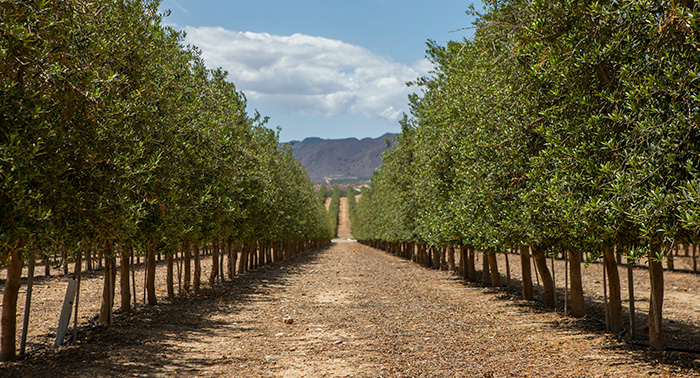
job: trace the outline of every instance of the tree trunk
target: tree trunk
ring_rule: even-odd
[[[507,292],[510,293],[512,289],[511,276],[510,270],[509,255],[509,251],[506,251],[505,255],[506,269],[507,288]]]
[[[251,271],[256,269],[257,267],[257,261],[259,254],[259,245],[256,241],[255,243],[251,243],[251,248],[249,258],[249,270]]]
[[[77,253],[77,258],[75,262],[75,269],[74,278],[76,281],[76,289],[74,305],[73,327],[72,338],[72,343],[77,343],[78,325],[79,304],[80,294],[80,290],[82,278],[82,258],[83,252],[81,251]],[[84,252],[87,254],[89,250],[89,245]]]
[[[532,300],[533,296],[531,270],[530,258],[529,247],[523,244],[520,248],[521,265],[522,279],[522,294],[524,299],[528,300]]]
[[[544,295],[544,300],[546,308],[554,308],[555,304],[555,300],[554,283],[548,267],[547,266],[545,251],[533,246],[533,256],[535,260],[535,264],[541,278]]]
[[[425,266],[429,268],[432,268],[433,266],[432,249],[433,248],[428,245],[427,245],[423,248],[425,248],[425,258],[426,258],[425,262]]]
[[[571,315],[574,317],[581,317],[585,315],[585,303],[582,284],[581,265],[581,253],[577,250],[571,248],[568,250],[569,264],[569,268],[571,284],[570,290],[571,298]]]
[[[166,264],[167,268],[166,277],[166,282],[168,299],[172,302],[175,298],[174,289],[174,266],[173,253],[166,253]]]
[[[183,244],[183,262],[184,266],[183,271],[184,269],[183,278],[183,288],[185,293],[190,293],[191,273],[191,251],[189,242],[185,241]]]
[[[130,244],[129,246],[123,246],[120,249],[120,282],[121,304],[121,312],[125,314],[131,313],[131,298],[129,277],[130,265],[130,256],[133,252],[133,248]]]
[[[108,242],[105,249],[101,254],[105,260],[103,265],[104,269],[103,289],[101,306],[98,321],[99,325],[107,325],[111,324],[114,292],[114,276],[113,271],[115,268],[115,260],[112,254],[112,245]]]
[[[438,247],[437,250],[439,255],[439,259],[438,270],[447,270],[448,266],[447,265],[446,247]]]
[[[628,288],[629,306],[630,328],[630,334],[633,340],[636,336],[636,323],[635,306],[634,283],[634,274],[633,270],[635,262],[631,260],[628,260],[627,267]]]
[[[214,288],[216,281],[219,271],[219,243],[218,238],[214,238],[211,250],[212,252],[212,266],[209,278],[209,286]]]
[[[425,261],[425,266],[429,268],[433,267],[432,247],[426,244],[424,247]]]
[[[500,274],[498,268],[497,257],[496,253],[497,253],[495,249],[491,249],[488,253],[489,269],[491,277],[491,281],[492,287],[501,288],[501,283]]]
[[[25,354],[26,341],[29,325],[30,313],[31,307],[31,303],[33,288],[33,284],[35,264],[35,256],[34,249],[32,249],[29,256],[28,275],[27,290],[25,300],[25,305],[24,314],[23,325],[20,344],[20,356]],[[46,258],[44,262],[48,262],[48,258]]]
[[[92,250],[91,248],[87,248],[85,252],[86,256],[86,270],[88,271],[92,270],[93,265],[92,256]]]
[[[64,275],[68,275],[69,270],[68,267],[68,252],[66,247],[62,246],[61,249],[62,262],[63,272]]]
[[[609,303],[608,301],[609,311],[610,331],[613,333],[619,333],[623,327],[622,316],[621,295],[619,273],[614,251],[610,248],[606,248],[604,251],[604,263],[606,268],[609,291]]]
[[[238,254],[238,252],[240,244],[238,243],[233,243],[232,247],[230,251],[230,269],[232,277],[232,278],[235,277],[236,273]]]
[[[232,262],[232,242],[231,240],[227,238],[226,243],[226,273],[228,277],[229,281],[233,279]]]
[[[467,265],[467,261],[468,253],[466,248],[463,244],[459,246],[460,252],[460,261],[459,265],[460,269],[460,274],[465,280],[467,277],[467,271],[468,273]]]
[[[554,308],[556,309],[557,304],[556,285],[556,274],[555,261],[555,257],[556,251],[554,254],[550,256],[551,266],[551,272],[553,285],[554,297]]]
[[[44,267],[44,276],[46,277],[50,277],[51,275],[51,262],[50,258],[48,254],[46,254],[43,259]]]
[[[249,245],[249,243],[245,242],[241,245],[241,254],[238,272],[240,274],[246,271],[247,263],[247,257]]]
[[[473,282],[476,281],[476,277],[475,256],[475,252],[473,247],[468,247],[467,252],[468,250],[468,259],[467,266],[468,272],[467,270],[468,279]]]
[[[182,282],[183,260],[183,255],[182,251],[178,256],[178,252],[175,252],[175,264],[177,269],[178,289],[178,296],[182,296],[183,294]]]
[[[649,342],[651,350],[663,350],[665,346],[662,324],[662,314],[664,295],[664,286],[663,267],[660,261],[656,261],[653,259],[660,250],[659,246],[652,246],[649,262],[650,285],[651,283],[650,294],[649,323]]]
[[[194,269],[193,286],[193,290],[195,294],[199,294],[200,290],[201,271],[200,256],[200,252],[199,245],[195,244],[193,249],[194,261]]]
[[[490,268],[488,260],[488,253],[489,252],[485,251],[482,254],[482,280],[481,284],[484,288],[490,284],[489,279],[490,272]]]
[[[449,271],[454,271],[456,270],[455,265],[455,250],[454,245],[450,245],[448,248],[448,267]]]
[[[148,305],[156,305],[157,301],[155,289],[156,261],[156,253],[155,244],[152,244],[150,248],[147,249],[147,259],[146,263],[147,267],[147,280],[146,285],[147,291]]]
[[[133,308],[136,308],[137,304],[136,286],[135,277],[135,255],[133,247],[133,245],[130,249],[130,258],[131,280],[132,295],[133,301]]]
[[[428,267],[432,267],[433,261],[432,251],[432,247],[431,246],[427,244],[423,244],[422,246],[424,266]]]
[[[258,242],[254,250],[253,269],[253,270],[258,269],[261,265],[261,258],[263,246],[262,243]]]
[[[672,272],[675,271],[674,258],[673,250],[669,250],[666,256],[667,258],[667,270]]]
[[[252,263],[256,249],[257,247],[255,242],[249,242],[247,248],[246,247],[245,260],[245,270],[246,272],[251,271]],[[300,242],[297,242],[297,253],[301,253],[301,246]]]
[[[221,284],[224,282],[225,278],[225,271],[224,258],[226,254],[225,243],[221,242],[219,246],[219,273],[217,279],[217,281]]]

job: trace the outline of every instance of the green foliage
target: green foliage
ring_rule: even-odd
[[[199,243],[218,238],[273,241],[325,240],[331,238],[328,216],[314,193],[306,173],[287,148],[278,148],[278,134],[264,127],[264,117],[246,114],[246,99],[226,77],[224,70],[207,70],[196,48],[182,46],[183,34],[161,24],[158,1],[97,1],[86,3],[74,1],[48,2],[3,2],[0,6],[0,215],[0,257],[4,258],[9,250],[33,243],[75,250],[80,245],[94,245],[109,241],[174,246],[186,240]]]
[[[435,68],[429,76],[415,80],[424,92],[410,97],[411,116],[402,121],[403,132],[383,158],[383,166],[376,172],[356,209],[353,232],[357,239],[425,242],[435,245],[461,243],[483,250],[521,244],[563,248],[571,247],[596,253],[615,244],[622,247],[635,259],[645,256],[650,246],[697,242],[700,231],[700,148],[699,109],[700,35],[699,8],[661,1],[603,2],[594,3],[529,1],[486,1],[486,12],[478,17],[474,39],[440,45],[429,41],[427,53]]]
[[[352,234],[353,232],[353,236],[355,236],[354,225],[357,221],[356,215],[357,201],[355,190],[355,188],[351,186],[347,186],[347,191],[348,207],[351,229]]]
[[[360,240],[382,240],[393,241],[412,240],[414,231],[412,206],[416,203],[412,194],[413,189],[410,184],[413,176],[412,171],[415,167],[411,163],[412,145],[413,141],[410,126],[405,123],[402,133],[388,150],[383,153],[383,164],[375,173],[369,187],[363,187],[361,201],[357,204],[352,227],[353,236]]]
[[[337,232],[339,217],[340,193],[340,188],[334,185],[329,206],[328,211],[330,223],[330,226],[333,237],[337,236]]]
[[[327,197],[327,189],[325,186],[321,186],[318,191],[317,194],[317,195],[319,202],[325,206],[325,202]]]
[[[346,191],[346,195],[348,200],[348,204],[350,215],[352,216],[356,207],[357,203],[355,190],[352,186],[348,186]]]

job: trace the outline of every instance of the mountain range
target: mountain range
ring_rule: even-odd
[[[311,180],[320,183],[327,183],[349,181],[368,181],[374,170],[380,166],[382,153],[387,149],[387,140],[394,139],[394,134],[388,133],[376,138],[369,138],[323,139],[316,137],[307,138],[301,141],[293,141],[286,143],[292,147],[294,157],[307,169]]]

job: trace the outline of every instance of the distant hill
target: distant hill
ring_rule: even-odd
[[[354,138],[340,139],[323,139],[315,137],[307,138],[302,141],[295,141],[289,142],[293,151],[293,155],[307,170],[312,181],[322,183],[326,182],[359,181],[366,180],[372,175],[373,171],[381,165],[381,154],[387,148],[385,139],[393,139],[394,134],[388,133],[374,139],[370,138],[358,139]]]

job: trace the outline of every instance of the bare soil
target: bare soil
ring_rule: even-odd
[[[351,226],[350,221],[349,210],[349,206],[347,197],[341,197],[339,203],[339,219],[337,235],[338,239],[352,239]]]
[[[510,256],[514,292],[481,287],[464,282],[452,272],[432,270],[372,248],[345,240],[243,275],[207,289],[198,297],[180,297],[172,303],[163,299],[155,306],[140,305],[132,316],[117,314],[113,325],[81,333],[77,344],[39,350],[20,361],[0,365],[0,377],[158,377],[181,376],[223,377],[535,377],[700,377],[700,354],[677,352],[654,352],[619,341],[615,335],[604,334],[604,326],[594,319],[602,319],[602,268],[597,263],[584,270],[584,287],[592,317],[571,319],[558,312],[544,311],[538,302],[519,300],[519,258]],[[696,275],[666,272],[665,334],[672,346],[700,349],[700,308],[698,304],[699,279]],[[35,287],[28,349],[52,344],[65,287],[63,277],[39,279]],[[82,282],[80,322],[85,329],[99,309],[102,280],[101,272],[89,272]],[[648,302],[648,273],[642,268],[634,272],[640,328],[644,328]],[[563,306],[564,261],[555,261],[559,303]],[[165,265],[159,265],[157,283],[159,298],[165,298]],[[138,302],[142,304],[143,266],[136,270]],[[210,271],[210,257],[202,258],[204,276]],[[505,277],[505,256],[499,256],[499,267]],[[626,288],[626,272],[621,269],[622,286]],[[19,304],[21,315],[24,302],[22,293]]]
[[[696,273],[664,271],[664,330],[668,347],[676,348],[700,350],[700,277]],[[634,268],[633,276],[637,331],[638,336],[632,339],[628,331],[624,335],[624,339],[641,342],[646,342],[648,338],[648,322],[650,283],[648,269],[644,265]],[[601,321],[605,319],[604,305],[605,301],[603,267],[601,263],[593,263],[582,269],[583,286],[587,312],[591,318]],[[564,260],[554,260],[558,310],[563,313],[564,309],[566,277],[565,264]],[[629,296],[626,264],[618,267],[620,279],[625,328],[629,328]],[[518,294],[521,289],[521,274],[520,257],[516,255],[509,255],[513,289]],[[504,288],[506,287],[505,255],[499,255],[498,260]],[[543,298],[541,286],[537,286],[533,263],[533,281],[536,298]],[[689,258],[676,256],[676,265],[690,262]],[[476,266],[481,267],[480,253]],[[548,258],[548,264],[551,272],[552,260]]]
[[[22,361],[1,365],[0,377],[159,377],[163,376],[250,377],[478,377],[542,376],[581,377],[700,376],[698,356],[675,352],[653,353],[622,343],[603,333],[600,325],[589,319],[573,320],[556,313],[543,311],[534,303],[504,297],[504,293],[463,284],[453,273],[427,269],[377,250],[355,243],[336,244],[239,277],[234,281],[205,291],[203,296],[141,308],[135,316],[117,316],[117,323],[110,327],[101,327],[82,335],[78,344],[39,351]]]

